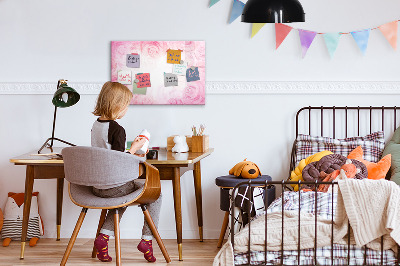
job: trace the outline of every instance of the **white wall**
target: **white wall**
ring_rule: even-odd
[[[231,0],[222,0],[209,10],[207,0],[163,0],[83,1],[56,1],[0,0],[0,82],[55,82],[62,77],[74,82],[104,82],[110,78],[110,40],[205,40],[207,53],[207,81],[334,81],[398,81],[399,52],[394,52],[379,31],[372,31],[368,52],[363,58],[351,36],[343,36],[334,59],[330,60],[321,36],[317,37],[305,59],[301,58],[297,31],[291,33],[278,51],[274,50],[275,43],[273,25],[267,25],[250,41],[251,26],[237,21],[231,25],[227,24]],[[192,124],[205,123],[215,152],[202,162],[204,229],[206,238],[218,238],[223,215],[219,208],[219,192],[214,182],[215,177],[226,174],[235,163],[247,157],[259,165],[263,174],[270,174],[276,181],[284,178],[288,170],[290,147],[294,137],[294,113],[304,105],[398,105],[399,95],[316,95],[306,94],[216,95],[206,95],[206,106],[132,106],[125,117],[120,122],[126,129],[129,138],[133,138],[141,129],[146,128],[153,134],[153,145],[165,146],[167,136],[178,133],[189,134]],[[9,164],[9,158],[37,149],[50,134],[53,108],[49,95],[10,95],[2,94],[0,100],[0,207],[4,207],[7,191],[22,192],[24,188],[25,167]],[[378,2],[370,0],[331,1],[302,0],[308,22],[292,26],[317,31],[347,31],[373,27],[398,19],[399,2],[386,0]],[[56,136],[79,145],[89,145],[91,124],[95,118],[91,114],[97,95],[82,95],[81,101],[73,107],[59,110]],[[55,237],[56,180],[40,180],[35,182],[34,190],[40,192],[40,209],[46,228],[46,237]],[[182,179],[183,237],[197,238],[197,223],[192,176],[187,172]],[[175,227],[171,182],[162,181],[164,199],[159,229],[163,238],[175,238]],[[142,220],[139,208],[130,208],[121,223],[123,238],[139,238]],[[70,237],[80,209],[71,203],[65,189],[62,237]],[[93,237],[97,223],[99,212],[90,210],[79,237]]]

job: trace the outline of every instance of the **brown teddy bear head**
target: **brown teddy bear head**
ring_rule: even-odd
[[[241,177],[251,179],[256,178],[261,175],[261,173],[258,166],[254,163],[245,159],[245,160],[236,164],[229,172],[230,175],[241,176]]]

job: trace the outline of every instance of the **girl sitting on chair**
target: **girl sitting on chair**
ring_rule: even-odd
[[[125,86],[117,82],[106,82],[103,86],[97,100],[96,106],[93,114],[100,117],[93,124],[91,132],[91,146],[98,147],[125,152],[126,133],[123,127],[118,124],[115,120],[120,119],[126,114],[130,102],[133,96],[131,91]],[[113,261],[108,252],[108,245],[109,237],[114,235],[114,221],[113,216],[116,210],[109,210],[99,235],[94,242],[95,247],[97,250],[97,256],[99,260],[106,262]],[[135,181],[136,177],[132,177],[132,181],[120,185],[115,187],[93,187],[93,194],[100,197],[106,198],[119,197],[127,195],[141,188],[143,184]],[[152,233],[148,224],[145,220],[142,232],[142,239],[136,248],[144,254],[144,258],[151,263],[157,261],[153,254],[152,243]],[[162,200],[161,193],[160,196],[155,202],[147,205],[150,214],[157,228]],[[146,156],[145,154],[139,155],[135,153],[146,143],[146,138],[136,138],[133,142],[128,152],[136,156],[142,157]],[[126,207],[117,209],[121,219]]]

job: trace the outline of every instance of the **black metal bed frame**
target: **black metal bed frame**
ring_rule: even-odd
[[[296,114],[296,138],[299,134],[299,117],[302,111],[308,110],[308,134],[311,134],[311,114],[312,110],[319,110],[320,114],[320,135],[323,136],[324,132],[324,110],[332,110],[333,134],[334,139],[336,136],[336,114],[337,110],[341,110],[345,112],[344,126],[345,130],[345,137],[348,138],[348,114],[351,110],[357,112],[357,135],[360,136],[360,111],[369,111],[369,130],[372,134],[373,111],[381,111],[381,130],[384,131],[385,121],[385,111],[389,110],[393,111],[394,131],[396,128],[397,112],[400,108],[396,107],[371,107],[373,106],[365,107],[338,107],[334,106],[330,107],[310,107],[302,107]],[[332,191],[337,184],[337,181],[327,182],[323,182],[317,181],[313,182],[295,181],[254,181],[250,180],[236,185],[232,191],[233,196],[238,188],[244,186],[258,187],[263,189],[268,199],[268,187],[272,185],[281,186],[282,190],[282,196],[285,190],[291,190],[286,185],[299,185],[303,184],[310,185],[315,185],[313,190],[317,192],[318,186],[328,184],[332,185]],[[268,226],[267,201],[264,201],[265,213],[265,237],[264,260],[260,265],[272,265],[267,263],[267,238]],[[232,196],[231,207],[231,230],[230,234],[232,247],[234,248],[234,219],[235,215],[234,200]],[[334,193],[332,193],[332,211],[331,215],[332,219],[331,224],[332,231],[331,244],[331,260],[333,266],[334,258],[333,242],[334,206]],[[283,254],[284,250],[284,216],[282,216],[282,223],[280,259],[280,265],[284,265],[283,262],[284,258]],[[317,245],[317,215],[315,215],[315,231],[313,264],[307,265],[318,265],[316,253]],[[249,238],[247,252],[247,265],[251,265],[251,250],[250,246],[251,240],[251,218],[248,222],[249,232]],[[347,242],[347,265],[350,265],[350,225],[348,225]],[[296,141],[291,152],[290,172],[296,167],[295,162],[296,155],[295,152]],[[298,233],[297,265],[305,265],[300,263],[300,257],[301,251],[300,246],[301,240],[300,229]],[[380,265],[384,265],[383,256],[383,235],[381,238],[381,252]],[[398,251],[395,265],[400,265],[400,246],[397,245]],[[363,246],[364,252],[364,261],[363,265],[367,265],[367,257],[366,246]],[[315,214],[318,208],[317,203],[318,202],[317,193],[315,193]],[[282,197],[282,214],[284,211],[284,197]],[[300,203],[298,213],[299,214],[298,225],[300,228]],[[301,202],[301,192],[299,188],[299,202]],[[250,198],[252,198],[252,191],[250,188]]]

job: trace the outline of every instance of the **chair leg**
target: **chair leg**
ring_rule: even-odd
[[[149,226],[151,230],[153,235],[155,238],[164,257],[167,263],[170,263],[171,261],[171,260],[167,251],[164,245],[156,227],[152,219],[150,214],[145,205],[140,205],[144,214],[145,219]]]
[[[224,238],[228,224],[229,220],[229,211],[226,211],[225,214],[221,229],[219,240],[217,246],[217,248],[221,248],[223,240],[224,240]]]
[[[60,265],[63,266],[65,265],[71,252],[73,246],[78,234],[84,219],[87,212],[87,208],[82,208],[82,210],[75,227],[69,242],[63,257],[61,262]]]
[[[115,209],[114,220],[114,225],[115,243],[116,261],[116,265],[119,266],[121,265],[121,254],[120,239],[120,235],[119,218],[119,214],[118,209]]]
[[[105,218],[107,213],[107,209],[102,209],[102,211],[100,217],[97,231],[96,236],[95,240],[97,238],[103,225],[105,221]],[[92,258],[96,258],[97,252],[97,251],[94,245],[93,244],[92,257]]]

